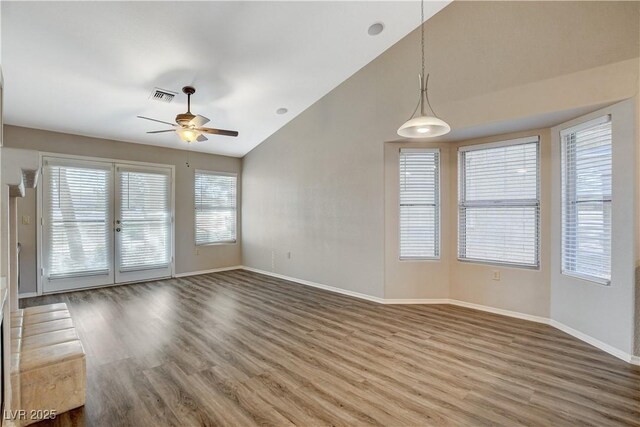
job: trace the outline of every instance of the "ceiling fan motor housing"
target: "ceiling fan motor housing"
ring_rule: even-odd
[[[183,114],[178,114],[176,117],[176,123],[180,124],[182,126],[188,126],[190,123],[192,119],[196,117],[194,114],[188,113],[181,113]]]

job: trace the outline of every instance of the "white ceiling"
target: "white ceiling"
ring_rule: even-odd
[[[132,142],[236,156],[243,156],[301,112],[418,26],[420,9],[418,1],[258,2],[2,2],[2,65],[5,82],[5,122],[9,124]],[[168,127],[137,119],[136,114],[173,122],[175,115],[186,110],[186,97],[179,90],[188,83],[198,90],[192,99],[192,112],[211,118],[209,126],[240,131],[238,139],[211,135],[208,141],[187,146],[172,133],[149,135],[144,132]],[[149,100],[149,96],[154,86],[181,93],[170,105]],[[445,1],[424,4],[427,19],[449,3]],[[382,21],[386,27],[380,35],[372,37],[367,32],[369,25]],[[290,111],[282,117],[274,112],[283,106]]]

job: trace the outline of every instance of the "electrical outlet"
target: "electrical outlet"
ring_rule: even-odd
[[[501,275],[500,271],[496,270],[494,270],[493,273],[493,280],[498,281],[502,280],[501,279]]]
[[[287,259],[291,259],[291,252],[289,252],[291,251],[287,252]]]
[[[31,219],[30,216],[26,215],[23,215],[21,221],[23,225],[29,225],[31,223]]]

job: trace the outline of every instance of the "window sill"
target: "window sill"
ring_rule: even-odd
[[[232,241],[216,242],[199,244],[195,244],[195,246],[199,248],[202,247],[216,246],[227,245],[237,245],[237,239],[236,241]]]
[[[408,257],[400,257],[397,259],[401,262],[427,262],[440,261],[440,257],[422,257],[418,258]]]
[[[524,269],[529,270],[540,271],[540,265],[517,264],[513,263],[501,262],[495,261],[481,260],[461,258],[457,257],[457,261],[465,263],[473,264],[477,264],[491,266],[503,267],[507,268]]]
[[[564,275],[572,278],[577,279],[602,286],[607,286],[607,287],[611,285],[611,280],[596,277],[587,275],[584,275],[577,273],[562,271],[562,275]]]

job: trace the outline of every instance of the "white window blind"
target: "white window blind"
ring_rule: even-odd
[[[528,267],[539,267],[539,147],[538,137],[463,147],[459,149],[459,189],[458,259],[462,260],[486,262]]]
[[[119,214],[117,218],[121,223],[116,225],[119,230],[119,271],[127,271],[163,267],[168,266],[171,261],[171,246],[170,242],[171,226],[170,171],[162,173],[123,169],[119,168],[118,172],[120,197],[119,202]]]
[[[45,193],[44,224],[45,238],[47,242],[46,261],[47,276],[51,279],[86,275],[109,274],[112,262],[111,249],[111,229],[110,210],[111,166],[106,167],[57,164],[47,161],[43,172],[47,175]]]
[[[236,210],[237,178],[235,174],[228,174],[200,171],[195,172],[195,198],[196,244],[201,245],[216,243],[236,242]]]
[[[400,184],[400,259],[430,259],[439,258],[439,149],[401,149],[399,158]]]
[[[608,284],[611,278],[611,212],[612,190],[612,130],[610,117],[606,116],[563,131],[561,135],[562,145],[562,267],[563,273]]]

